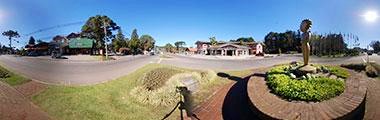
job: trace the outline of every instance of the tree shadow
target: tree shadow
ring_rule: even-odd
[[[224,99],[222,110],[223,119],[226,120],[255,120],[260,119],[251,108],[251,103],[249,99],[247,89],[247,85],[249,80],[252,76],[265,77],[265,74],[261,73],[255,73],[251,75],[247,76],[243,78],[235,76],[231,76],[225,73],[218,73],[217,75],[221,77],[227,78],[230,80],[236,81],[236,82],[230,89]]]

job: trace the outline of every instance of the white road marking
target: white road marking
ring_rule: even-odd
[[[162,59],[161,57],[157,63],[159,63],[157,64],[161,63]]]

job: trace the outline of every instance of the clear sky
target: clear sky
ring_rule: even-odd
[[[23,35],[41,29],[63,24],[85,21],[90,17],[98,14],[107,15],[122,27],[123,32],[129,37],[132,29],[137,28],[139,35],[148,34],[154,37],[158,45],[163,45],[169,42],[172,43],[179,40],[185,41],[188,46],[194,46],[194,42],[198,40],[208,41],[209,37],[214,36],[219,40],[225,40],[236,39],[239,37],[248,37],[252,36],[256,41],[263,41],[265,35],[270,31],[279,32],[283,32],[287,30],[297,30],[301,21],[306,18],[310,18],[313,22],[313,26],[312,31],[319,33],[339,32],[356,34],[360,39],[361,47],[365,47],[371,40],[380,40],[380,18],[372,22],[366,21],[362,16],[368,10],[380,12],[380,0],[285,0],[262,0],[258,1],[252,0],[122,0],[13,0],[0,0],[0,32],[10,29],[16,30]],[[38,33],[32,35],[36,38],[44,38],[74,32],[79,32],[82,24],[77,24],[67,27],[62,27]],[[30,36],[25,36],[20,38],[20,43],[15,46],[25,45]],[[8,46],[8,42],[5,37],[0,36],[0,43]],[[50,41],[48,38],[44,41]]]

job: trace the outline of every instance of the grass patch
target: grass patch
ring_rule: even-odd
[[[349,77],[350,75],[348,71],[343,69],[343,68],[336,66],[326,66],[327,68],[331,73],[332,74],[336,75],[337,77],[344,78],[345,79]]]
[[[296,80],[298,79],[293,79],[287,74],[286,70],[286,66],[278,66],[273,68],[268,72],[267,83],[272,92],[280,96],[285,99],[289,100],[312,101],[320,101],[329,99],[343,93],[344,89],[344,81],[322,77],[323,76],[308,79]],[[329,67],[331,73],[337,76],[342,77],[348,77],[346,73],[344,69],[333,67]]]
[[[131,92],[139,86],[143,86],[142,77],[152,71],[159,69],[172,69],[180,71],[183,73],[192,73],[194,72],[202,75],[203,72],[204,78],[213,77],[206,71],[197,71],[158,64],[149,64],[126,76],[101,84],[90,86],[71,87],[63,86],[49,86],[48,89],[39,94],[32,97],[32,101],[46,111],[52,116],[57,119],[65,119],[69,120],[74,119],[134,119],[139,120],[160,119],[163,117],[174,107],[175,103],[164,105],[158,105],[146,104],[131,94]],[[213,81],[204,82],[199,89],[199,91],[193,94],[194,102],[195,106],[207,98],[221,86],[229,82],[230,81],[223,78],[216,77]],[[179,114],[177,109],[168,119],[178,119]],[[137,91],[136,95],[144,95],[143,91]],[[166,84],[171,82],[166,82],[164,86],[169,86]],[[165,87],[162,86],[157,89],[162,89]],[[165,88],[171,88],[170,86]],[[172,77],[174,81],[174,77]]]
[[[23,77],[22,76],[8,70],[1,66],[0,67],[0,80],[12,86],[20,85],[24,83],[29,82],[30,80]]]

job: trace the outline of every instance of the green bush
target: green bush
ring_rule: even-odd
[[[345,56],[356,56],[360,55],[360,51],[357,49],[347,49],[345,52]]]
[[[351,69],[357,71],[361,72],[359,71],[365,71],[366,65],[365,63],[358,63],[354,64],[356,63],[352,63],[350,64],[343,64],[340,66],[346,68]]]
[[[145,74],[142,79],[143,85],[146,89],[150,90],[154,90],[164,85],[165,82],[171,77],[176,74],[182,72],[180,71],[175,69],[167,68],[157,68]]]
[[[267,83],[270,89],[276,94],[286,99],[290,100],[313,101],[319,101],[326,100],[330,98],[334,97],[344,92],[344,82],[339,80],[332,79],[324,77],[319,77],[308,79],[299,80],[295,79],[291,79],[287,74],[283,73],[281,73],[281,69],[284,71],[283,66],[279,66],[272,69],[268,72]],[[337,73],[343,73],[338,69],[332,69],[340,72]]]
[[[371,65],[367,65],[367,67],[365,68],[367,76],[372,77],[378,77],[378,71]]]
[[[0,78],[6,78],[10,77],[10,75],[8,71],[2,68],[0,68]]]

